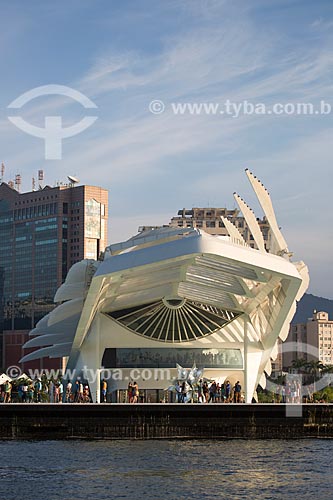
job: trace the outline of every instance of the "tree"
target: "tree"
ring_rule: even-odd
[[[322,369],[322,373],[327,374],[333,373],[333,365],[324,365]]]
[[[315,377],[319,376],[319,374],[325,367],[323,363],[321,361],[317,360],[313,360],[306,363],[306,369],[307,373],[314,375]]]
[[[298,369],[296,370],[301,373],[306,371],[306,368],[308,363],[306,359],[304,358],[300,358],[292,361],[292,365],[294,369]]]
[[[306,368],[307,373],[308,373],[313,376],[313,381],[314,393],[315,391],[315,384],[316,380],[319,376],[320,372],[324,369],[324,366],[322,362],[318,360],[312,360],[307,363]]]

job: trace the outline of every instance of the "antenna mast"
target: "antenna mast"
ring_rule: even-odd
[[[18,192],[20,192],[21,186],[21,176],[20,174],[16,174],[15,177],[15,187]]]
[[[44,172],[43,170],[38,170],[38,177],[39,189],[42,189],[43,188]]]

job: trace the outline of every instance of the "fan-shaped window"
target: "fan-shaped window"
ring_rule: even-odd
[[[171,297],[173,298],[165,298],[161,301],[142,306],[132,308],[108,313],[108,315],[115,319],[124,326],[136,333],[155,340],[173,343],[191,341],[198,339],[211,334],[219,330],[228,323],[237,317],[239,313],[234,312],[180,298]]]

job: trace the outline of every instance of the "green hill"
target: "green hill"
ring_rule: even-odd
[[[298,304],[297,309],[292,321],[292,324],[300,323],[304,323],[310,318],[311,318],[314,310],[320,311],[324,311],[329,313],[329,319],[333,319],[333,300],[320,297],[310,294],[305,294],[302,298]]]

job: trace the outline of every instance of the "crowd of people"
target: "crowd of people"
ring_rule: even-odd
[[[274,398],[272,402],[283,403],[292,403],[297,404],[304,403],[308,402],[309,403],[315,402],[314,397],[315,390],[314,383],[303,387],[299,380],[287,380],[278,385],[275,391]],[[319,400],[318,402],[323,402]]]
[[[79,379],[76,380],[72,383],[69,379],[66,383],[61,379],[41,379],[37,378],[33,381],[28,379],[13,382],[7,381],[1,388],[1,396],[0,400],[5,403],[17,402],[26,403],[87,403],[92,401],[89,386]],[[209,382],[201,380],[194,385],[190,385],[187,381],[179,381],[175,384],[176,398],[178,403],[193,402],[205,403],[232,402],[239,403],[243,401],[240,382],[238,380],[234,386],[227,380],[222,385],[215,381]],[[141,401],[139,387],[137,381],[130,381],[127,390],[127,403],[137,403]],[[108,402],[108,384],[107,380],[103,379],[100,386],[101,392],[101,402]]]
[[[89,386],[80,379],[76,379],[73,383],[69,380],[67,382],[60,379],[49,379],[42,377],[41,379],[37,378],[33,381],[29,379],[7,381],[0,386],[0,402],[7,403],[42,403],[87,403],[92,402]],[[245,401],[240,382],[238,381],[233,385],[228,379],[223,383],[201,379],[195,383],[191,383],[187,380],[178,380],[169,390],[175,392],[176,403],[241,403]],[[303,387],[299,380],[286,380],[277,386],[270,402],[299,404],[303,402],[314,402],[313,395],[316,389],[312,386]],[[128,385],[124,402],[133,403],[145,402],[145,398],[140,393],[138,383],[131,380]],[[100,402],[105,403],[109,401],[108,383],[106,379],[102,379],[100,387],[101,393]]]
[[[177,381],[175,387],[178,403],[185,403],[189,401],[201,403],[231,403],[229,402],[240,403],[245,401],[242,393],[242,388],[238,380],[233,387],[229,380],[227,380],[221,384],[214,380],[210,382],[201,379],[195,384],[191,384],[186,381]]]
[[[15,402],[22,403],[69,403],[73,402],[80,403],[91,402],[89,386],[84,384],[81,380],[76,380],[74,384],[70,381],[64,384],[63,379],[55,379],[35,378],[35,380],[25,379],[12,382],[8,380],[1,386],[0,397],[2,402],[7,403]]]

